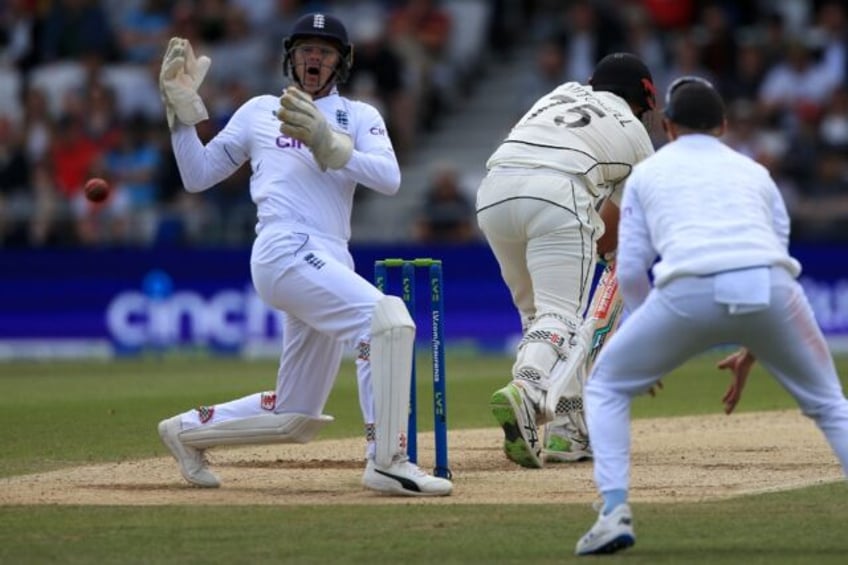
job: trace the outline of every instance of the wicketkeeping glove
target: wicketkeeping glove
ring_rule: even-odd
[[[314,103],[309,95],[294,87],[287,87],[280,99],[280,107],[277,112],[277,116],[281,121],[280,131],[286,135],[304,142],[311,150],[316,161],[322,170],[330,169],[339,169],[345,166],[350,159],[353,149],[353,142],[350,136],[344,133],[334,131],[329,125],[326,119]]]
[[[174,128],[175,119],[187,125],[194,125],[209,118],[206,107],[197,92],[205,77],[211,64],[211,60],[208,56],[195,57],[192,46],[187,39],[172,37],[169,42],[161,67],[159,84],[162,98],[165,105],[169,128]]]

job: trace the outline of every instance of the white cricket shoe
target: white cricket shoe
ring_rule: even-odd
[[[606,515],[601,512],[593,527],[577,542],[575,554],[579,556],[597,554],[610,554],[635,545],[635,536],[631,509],[628,504],[620,504]]]
[[[396,456],[390,466],[384,467],[378,466],[373,458],[368,457],[362,483],[365,487],[385,494],[407,496],[446,496],[452,493],[452,483],[448,480],[427,474],[405,456]]]
[[[554,463],[566,463],[582,461],[592,459],[593,454],[589,438],[579,431],[570,421],[558,419],[546,425],[544,435],[544,440],[542,452],[544,461]]]
[[[541,458],[541,448],[536,421],[538,403],[534,403],[528,396],[523,384],[519,381],[514,381],[494,393],[490,401],[490,407],[495,418],[502,427],[504,434],[504,440],[503,447],[505,455],[512,461],[524,467],[533,468],[541,468],[543,464]]]
[[[196,486],[208,488],[216,488],[220,486],[220,481],[217,476],[210,471],[204,458],[204,451],[184,444],[179,438],[181,430],[180,415],[159,422],[158,429],[161,440],[179,464],[181,473],[188,482]]]

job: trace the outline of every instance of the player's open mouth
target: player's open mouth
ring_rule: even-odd
[[[306,72],[309,75],[318,76],[320,73],[320,67],[314,66],[311,66],[307,67]]]

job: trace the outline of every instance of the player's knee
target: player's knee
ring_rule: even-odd
[[[397,329],[405,329],[414,333],[416,328],[414,322],[402,300],[395,296],[387,295],[378,300],[375,305],[372,318],[371,329],[372,335],[376,335]]]

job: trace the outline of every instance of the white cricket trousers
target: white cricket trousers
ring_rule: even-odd
[[[346,242],[340,239],[292,231],[292,227],[273,225],[261,229],[254,244],[251,259],[252,280],[258,293],[267,304],[280,311],[283,323],[282,349],[276,381],[275,402],[269,407],[267,394],[258,393],[214,406],[214,410],[185,412],[182,417],[183,429],[189,429],[198,425],[254,416],[269,412],[295,412],[317,417],[321,414],[337,376],[345,348],[359,347],[367,352],[370,340],[371,322],[375,305],[384,295],[368,281],[356,273]],[[357,358],[357,374],[361,408],[366,424],[375,422],[370,363],[365,355]]]
[[[581,320],[589,299],[596,260],[596,241],[603,233],[603,225],[594,208],[594,202],[580,178],[552,171],[529,169],[508,169],[491,172],[482,182],[477,195],[477,221],[499,265],[503,279],[510,291],[514,303],[521,317],[522,326],[526,328],[530,319],[545,313],[555,313],[576,320]]]
[[[812,419],[822,432],[848,476],[848,406],[829,350],[800,284],[781,268],[771,268],[771,306],[752,314],[729,315],[726,305],[715,303],[712,277],[690,277],[675,279],[662,288],[652,290],[642,305],[633,312],[602,350],[585,387],[587,423],[594,453],[594,476],[599,492],[629,488],[630,454],[630,406],[632,397],[646,392],[656,381],[694,356],[718,345],[735,344],[747,346],[760,362],[794,398],[805,415]]]

